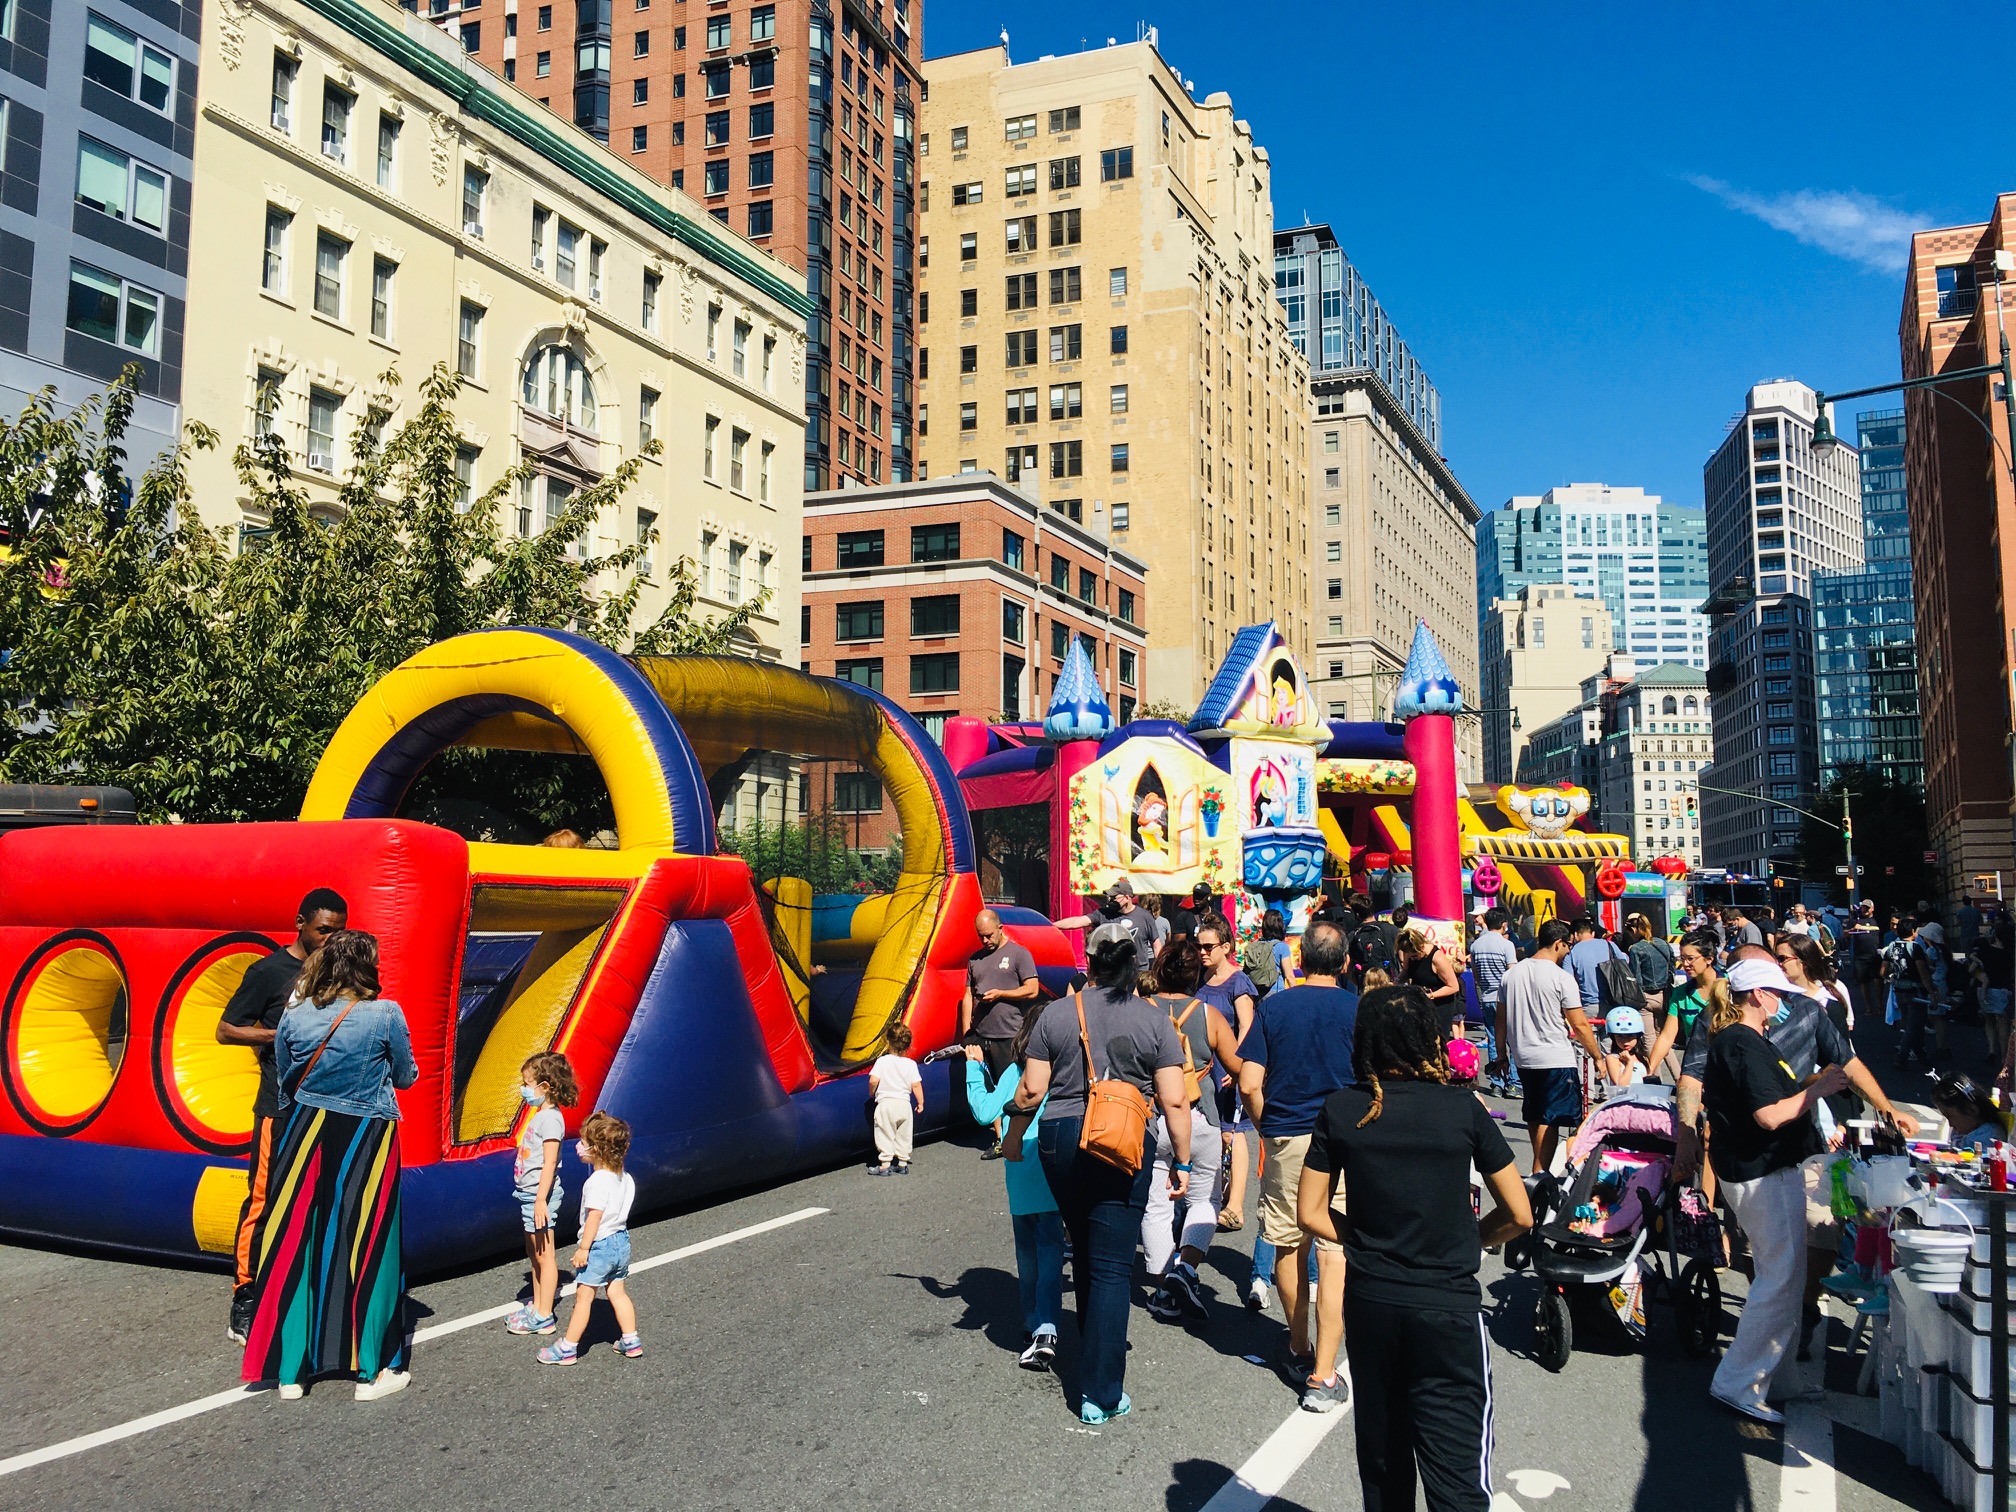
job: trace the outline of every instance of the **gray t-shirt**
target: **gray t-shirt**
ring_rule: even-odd
[[[1190,1068],[1208,1070],[1214,1062],[1209,1039],[1209,1021],[1214,1014],[1223,1019],[1216,1009],[1201,999],[1179,994],[1166,994],[1150,1000],[1168,1014],[1173,1026],[1178,1019],[1184,1020],[1177,1032],[1179,1036],[1179,1066],[1184,1040],[1188,1042]],[[1220,1124],[1213,1081],[1208,1074],[1200,1082],[1201,1096],[1194,1104],[1214,1127]]]
[[[1137,969],[1146,970],[1154,961],[1158,938],[1156,917],[1138,905],[1130,911],[1116,914],[1113,920],[1129,930],[1134,936],[1137,956]]]
[[[1182,1045],[1164,1010],[1133,994],[1088,985],[1082,995],[1087,1032],[1097,1065],[1096,1078],[1125,1080],[1152,1099],[1155,1070],[1182,1067]],[[1083,1117],[1087,1093],[1086,1058],[1073,999],[1065,996],[1048,1006],[1027,1041],[1027,1059],[1048,1062],[1052,1073],[1044,1118]]]
[[[1522,1071],[1575,1066],[1573,1043],[1566,1021],[1566,1013],[1583,1005],[1576,978],[1554,962],[1535,955],[1508,969],[1501,985],[1500,1031],[1513,1064]]]
[[[982,1038],[1011,1039],[1021,1031],[1026,1004],[1021,1000],[980,1001],[986,991],[1012,990],[1039,976],[1031,953],[1025,946],[1005,938],[999,947],[976,952],[969,960],[968,973],[969,985],[974,995],[975,1033]]]

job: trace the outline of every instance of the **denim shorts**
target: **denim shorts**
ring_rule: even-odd
[[[631,1246],[629,1232],[625,1230],[613,1236],[596,1239],[590,1246],[586,1263],[575,1275],[577,1286],[599,1288],[627,1277],[630,1268]]]
[[[523,1232],[530,1234],[542,1231],[535,1220],[536,1193],[521,1190],[516,1193],[520,1208]],[[556,1228],[563,1190],[560,1182],[556,1179],[547,1199],[547,1220],[543,1228],[550,1231]]]

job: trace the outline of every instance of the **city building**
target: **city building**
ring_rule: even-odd
[[[191,195],[202,6],[192,0],[0,0],[0,330],[0,404],[11,418],[44,388],[53,388],[59,413],[99,393],[129,365],[137,369],[136,398],[125,444],[130,466],[141,468],[179,441],[183,391]]]
[[[2016,582],[2016,493],[2007,459],[2014,454],[2007,399],[1985,376],[1907,394],[1906,485],[1911,541],[1928,829],[1946,897],[1956,897],[1978,875],[2001,873],[2006,890],[2016,862],[2011,833],[2012,641],[2011,584]],[[1908,379],[1957,372],[1998,360],[2013,294],[2005,289],[2016,251],[2016,194],[2002,194],[1984,223],[1917,232],[1907,264],[1899,332],[1903,376]]]
[[[990,719],[1041,719],[1073,639],[1083,641],[1111,709],[1124,724],[1154,692],[1148,681],[1145,565],[1093,523],[1076,523],[1042,506],[1030,492],[983,472],[873,488],[829,491],[806,497],[802,547],[801,668],[870,686],[910,712],[935,739],[956,715]],[[838,771],[816,778],[832,787],[808,796],[860,825],[860,843],[872,849],[886,843],[882,791],[870,773]]]
[[[1792,871],[1801,838],[1800,808],[1812,808],[1821,777],[1813,653],[1812,597],[1815,574],[1861,567],[1863,538],[1859,456],[1849,447],[1812,445],[1818,412],[1814,390],[1795,380],[1757,384],[1703,471],[1711,592],[1702,607],[1711,620],[1708,688],[1713,700],[1715,766],[1701,789],[1705,865],[1757,876]]]
[[[1606,689],[1602,698],[1602,732],[1596,810],[1605,831],[1630,835],[1633,857],[1640,864],[1662,856],[1678,856],[1697,869],[1704,863],[1697,790],[1698,775],[1713,761],[1712,726],[1706,673],[1692,665],[1671,662],[1654,665]]]
[[[1342,249],[1328,224],[1313,224],[1274,233],[1275,290],[1286,315],[1290,339],[1309,362],[1312,382],[1319,395],[1318,414],[1329,413],[1320,403],[1326,377],[1348,373],[1369,373],[1377,378],[1432,453],[1442,455],[1441,397],[1380,303]]]
[[[992,470],[1039,493],[1047,515],[1104,531],[1149,568],[1147,679],[1159,697],[1194,706],[1239,626],[1274,619],[1305,666],[1313,665],[1308,371],[1271,289],[1270,160],[1222,92],[1199,102],[1150,39],[1011,66],[1004,46],[930,60],[919,140],[919,475]]]
[[[658,182],[688,192],[717,220],[804,273],[814,307],[802,369],[805,491],[911,477],[914,209],[913,131],[920,88],[921,0],[712,0],[704,7],[661,0],[501,0],[499,7],[426,0],[425,10],[471,55]]]
[[[1814,641],[1820,768],[1823,787],[1849,764],[1879,771],[1898,784],[1923,786],[1923,758],[1905,464],[1905,413],[1897,410],[1865,413],[1858,418],[1865,567],[1859,572],[1817,572],[1813,579]]]
[[[1675,505],[1640,489],[1581,482],[1555,488],[1540,496],[1516,496],[1480,521],[1477,528],[1477,580],[1480,611],[1502,599],[1515,599],[1525,585],[1562,583],[1602,598],[1611,610],[1613,648],[1646,663],[1677,660],[1706,669],[1708,621],[1698,611],[1708,587],[1704,512]]]
[[[419,382],[439,365],[461,372],[459,486],[472,503],[525,463],[533,476],[498,502],[506,531],[533,535],[574,495],[659,442],[620,501],[606,507],[586,550],[597,555],[653,539],[649,562],[695,561],[701,612],[719,612],[764,594],[745,651],[782,659],[798,602],[802,334],[807,304],[802,277],[496,81],[437,31],[384,0],[251,0],[213,8],[204,31],[202,103],[197,122],[196,268],[188,299],[192,328],[209,333],[186,354],[187,409],[222,432],[224,445],[191,458],[191,491],[209,525],[260,527],[229,453],[262,430],[276,429],[312,511],[331,515],[367,412],[383,404],[395,424],[416,405]],[[665,606],[664,572],[638,604],[641,625]]]
[[[1523,752],[1532,735],[1581,705],[1583,681],[1601,670],[1612,655],[1611,613],[1604,600],[1564,585],[1527,584],[1513,598],[1494,601],[1486,615],[1481,648],[1481,694],[1484,780],[1494,784],[1512,783],[1521,769]]]
[[[1477,509],[1441,454],[1440,396],[1326,226],[1315,225],[1274,234],[1274,283],[1292,345],[1307,359],[1314,413],[1309,471],[1313,513],[1309,572],[1316,589],[1313,659],[1307,662],[1313,694],[1334,719],[1384,720],[1418,622],[1428,623],[1465,689],[1478,687],[1474,558]],[[1474,724],[1458,726],[1458,747],[1466,780],[1482,775],[1481,742]]]

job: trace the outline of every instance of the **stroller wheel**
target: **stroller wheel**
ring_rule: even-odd
[[[1705,1358],[1715,1353],[1722,1324],[1722,1294],[1715,1268],[1708,1259],[1697,1258],[1688,1262],[1681,1274],[1674,1292],[1675,1311],[1681,1346],[1691,1358]]]
[[[1539,1363],[1550,1372],[1558,1372],[1565,1366],[1573,1350],[1573,1331],[1568,1299],[1561,1291],[1550,1288],[1542,1294],[1537,1307],[1535,1330],[1535,1356]]]

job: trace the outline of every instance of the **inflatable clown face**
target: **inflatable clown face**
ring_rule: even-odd
[[[1526,830],[1544,839],[1559,839],[1580,818],[1588,813],[1592,803],[1587,790],[1576,786],[1530,788],[1508,785],[1498,789],[1497,805],[1505,815]]]

